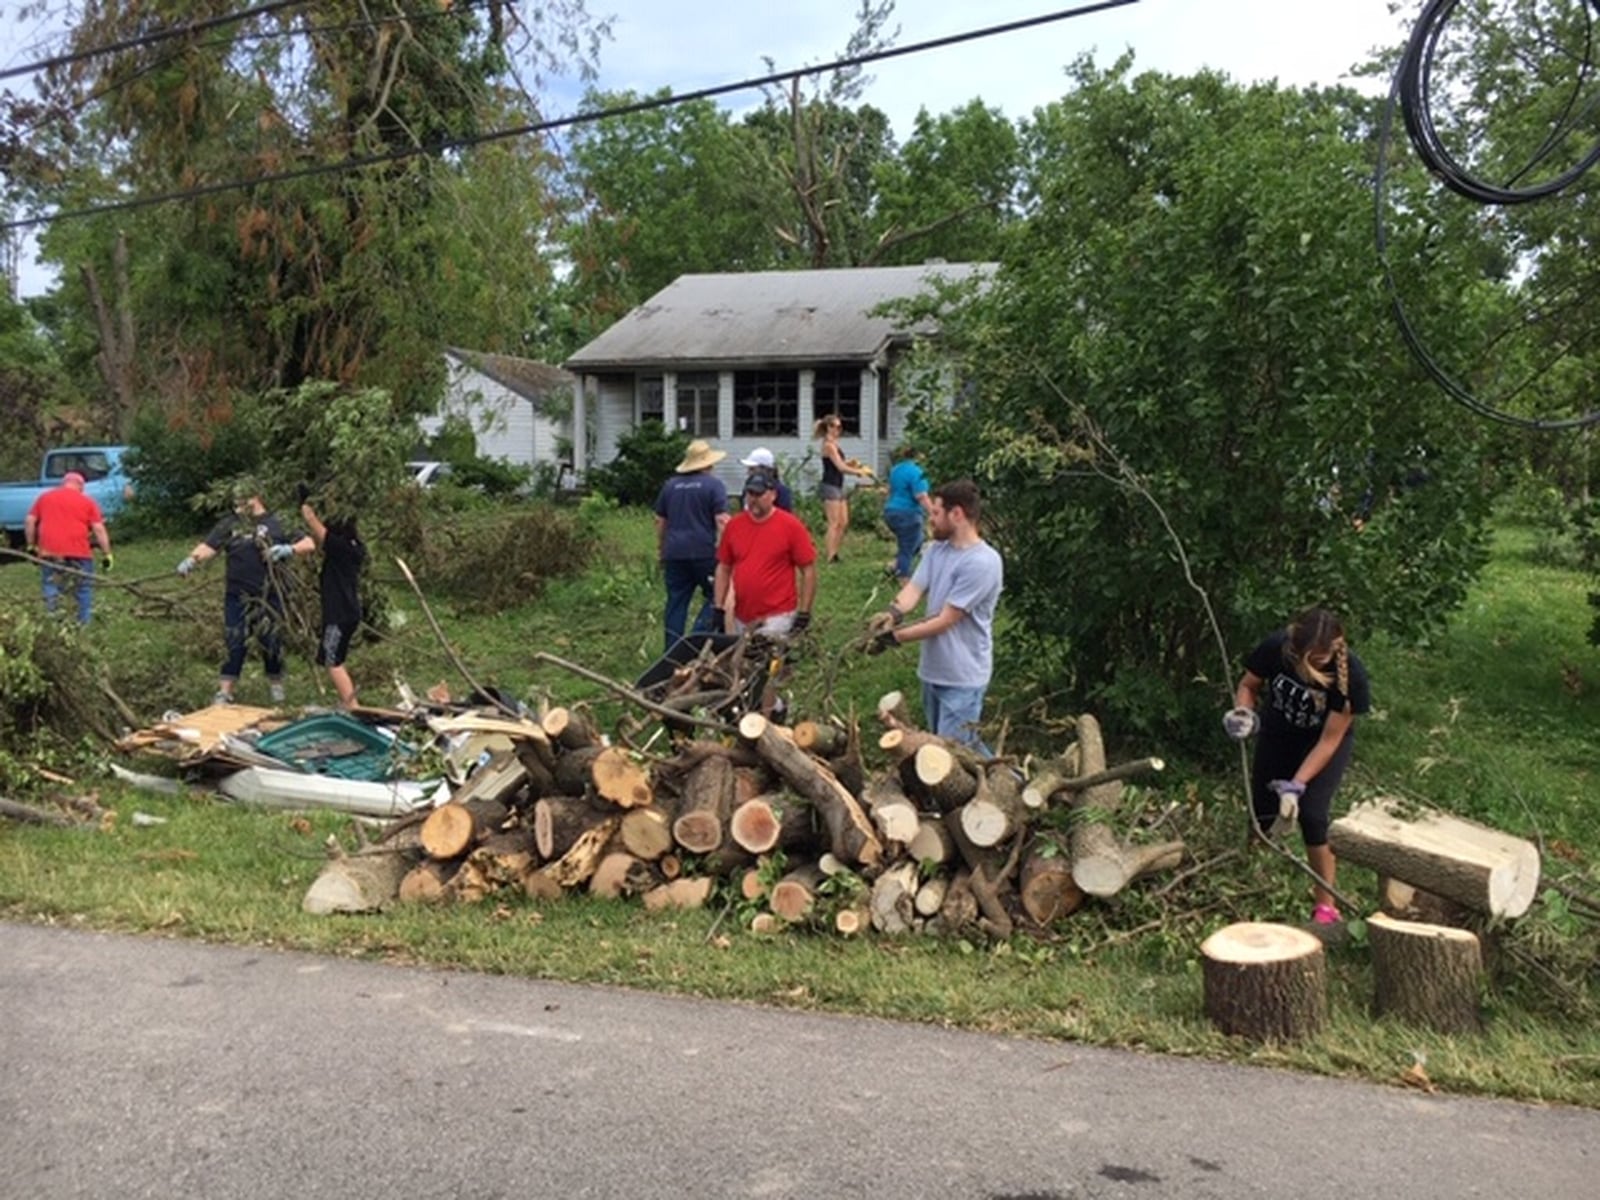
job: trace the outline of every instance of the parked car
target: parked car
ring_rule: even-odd
[[[83,475],[85,482],[85,493],[95,499],[108,521],[120,511],[133,494],[122,465],[127,446],[64,446],[47,451],[42,461],[39,478],[35,480],[0,483],[0,523],[9,545],[16,549],[23,546],[26,517],[39,495],[59,485],[66,474],[75,471]]]
[[[408,462],[406,466],[414,483],[423,488],[429,488],[449,478],[452,473],[450,465],[446,462],[433,460],[419,460]]]

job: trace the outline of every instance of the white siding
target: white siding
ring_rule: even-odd
[[[452,359],[446,393],[438,414],[423,418],[418,424],[427,437],[436,434],[447,416],[462,416],[470,422],[476,439],[476,451],[481,457],[501,460],[524,468],[539,463],[559,462],[557,441],[562,432],[555,422],[536,410],[533,402],[489,377]]]

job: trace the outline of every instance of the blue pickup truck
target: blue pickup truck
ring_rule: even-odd
[[[59,485],[67,473],[77,471],[85,477],[85,494],[95,498],[108,521],[120,510],[131,496],[131,488],[124,472],[122,462],[127,446],[66,446],[47,451],[43,459],[39,480],[0,483],[0,524],[11,547],[20,548],[24,543],[24,528],[26,516],[41,493]]]

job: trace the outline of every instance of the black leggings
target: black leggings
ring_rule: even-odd
[[[1299,801],[1299,823],[1305,844],[1311,847],[1327,844],[1332,801],[1351,758],[1354,737],[1348,732],[1333,757],[1307,786]],[[1258,742],[1252,768],[1252,803],[1256,824],[1264,832],[1278,816],[1280,800],[1268,785],[1272,780],[1290,780],[1303,761],[1307,752],[1300,747],[1262,740]]]

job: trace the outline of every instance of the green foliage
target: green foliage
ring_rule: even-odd
[[[1030,128],[1032,217],[1011,246],[993,289],[945,320],[945,352],[910,392],[947,391],[950,368],[973,383],[968,401],[920,415],[933,479],[975,473],[987,492],[986,527],[1007,558],[1005,664],[1128,730],[1165,730],[1174,718],[1204,745],[1248,646],[1310,603],[1341,610],[1356,640],[1378,628],[1412,638],[1440,628],[1480,566],[1493,476],[1479,465],[1480,429],[1427,391],[1393,337],[1373,261],[1364,143],[1349,132],[1353,105],[1271,87],[1239,88],[1212,74],[1179,80],[1079,65],[1074,92],[1040,112]],[[1442,294],[1430,318],[1470,330],[1474,313]],[[1405,224],[1394,235],[1403,244],[1423,233]]]
[[[619,436],[616,455],[611,462],[588,471],[588,482],[592,489],[624,506],[652,505],[662,485],[673,473],[683,458],[691,438],[683,431],[667,431],[660,421],[647,421]]]

